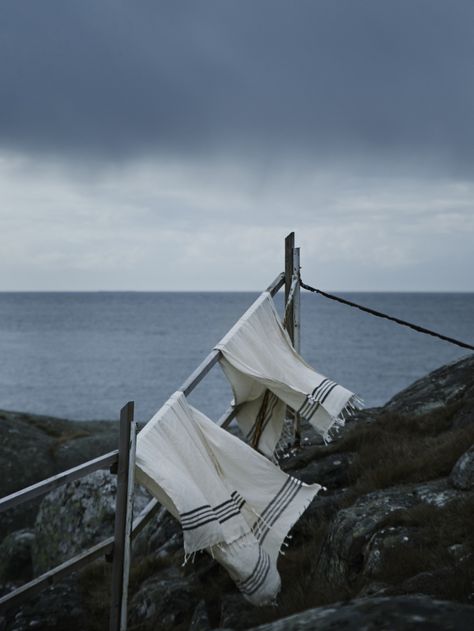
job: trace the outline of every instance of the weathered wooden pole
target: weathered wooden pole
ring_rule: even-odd
[[[285,306],[289,298],[292,281],[295,275],[299,275],[300,265],[300,249],[295,247],[295,233],[291,232],[285,239]],[[297,283],[292,302],[288,308],[287,317],[287,329],[289,336],[296,351],[300,352],[300,287]],[[299,415],[295,413],[294,417],[295,421],[294,427],[295,437],[294,445],[298,447],[301,442],[300,420]]]
[[[294,254],[293,254],[295,242],[295,233],[291,232],[285,239],[285,305],[286,305],[289,297],[294,267]],[[287,332],[293,344],[294,344],[294,316],[293,303],[289,307],[287,314]]]
[[[294,335],[293,344],[296,351],[300,353],[301,316],[300,303],[300,286],[298,281],[295,289],[293,301],[293,327]],[[300,248],[293,248],[293,274],[299,278],[300,268]]]
[[[129,402],[121,410],[120,419],[119,451],[117,473],[117,486],[114,539],[112,555],[113,560],[110,620],[109,631],[127,631],[127,601],[130,560],[130,541],[133,516],[133,503],[136,433],[136,424],[134,420],[134,402]]]
[[[300,286],[298,280],[293,299],[293,309],[292,313],[293,317],[293,345],[296,351],[300,353],[301,316],[300,303]],[[295,424],[294,426],[295,434],[294,447],[301,447],[301,419],[299,414],[295,413]],[[293,274],[299,278],[300,268],[300,248],[293,248]]]

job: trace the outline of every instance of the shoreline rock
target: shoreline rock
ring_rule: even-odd
[[[294,527],[292,543],[279,563],[283,586],[277,608],[255,608],[245,602],[223,569],[204,553],[183,567],[182,539],[179,525],[162,509],[134,542],[129,601],[131,621],[143,630],[186,628],[279,631],[285,629],[376,629],[380,628],[458,630],[474,627],[474,449],[474,354],[436,370],[392,398],[385,406],[362,412],[328,446],[309,439],[299,452],[288,451],[280,466],[306,482],[318,481],[328,488],[318,496]],[[67,485],[45,497],[34,525],[38,502],[28,514],[15,513],[1,528],[14,531],[0,543],[0,566],[3,570],[4,591],[27,577],[34,559],[37,572],[78,552],[83,547],[104,538],[111,529],[113,476],[99,471],[80,482]],[[19,488],[115,448],[118,437],[118,423],[67,421],[11,412],[0,412],[0,438],[6,438],[0,450],[0,465],[11,457],[11,465],[0,484],[9,489]],[[100,562],[46,591],[18,610],[7,614],[1,631],[23,631],[43,622],[50,630],[63,628],[65,609],[69,609],[68,631],[102,630],[108,615],[110,566]],[[53,531],[56,523],[66,538],[64,550],[55,543]],[[16,554],[22,560],[17,569],[13,564]]]
[[[464,631],[474,626],[474,607],[467,605],[455,605],[451,602],[433,600],[425,596],[402,596],[391,598],[385,597],[360,599],[345,603],[336,603],[332,606],[312,609],[272,623],[255,627],[250,631],[314,631],[333,631],[340,628],[349,631],[361,630],[368,631],[379,631],[383,629],[412,629]]]
[[[0,498],[114,449],[118,446],[118,422],[108,421],[73,421],[52,417],[0,410],[0,472]],[[39,498],[3,513],[0,522],[0,540],[15,529],[33,526],[41,499]]]

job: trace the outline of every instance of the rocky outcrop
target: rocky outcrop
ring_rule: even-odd
[[[397,413],[405,415],[411,414],[416,415],[422,415],[455,403],[459,404],[456,421],[458,426],[474,422],[474,355],[470,355],[465,358],[443,366],[417,381],[393,397],[382,409],[385,412]]]
[[[296,469],[293,464],[291,469],[287,467],[287,471],[307,484],[311,484],[317,482],[331,491],[333,491],[349,484],[349,469],[354,460],[354,455],[350,453],[343,453],[341,454],[331,454],[311,461],[301,468]]]
[[[115,514],[116,476],[104,471],[97,471],[80,479],[55,489],[44,498],[40,505],[34,528],[35,535],[32,548],[33,572],[38,575],[61,563],[113,534]],[[137,487],[133,510],[137,513],[143,509],[150,498],[141,488]]]
[[[327,446],[308,433],[301,449],[288,451],[279,463],[286,471],[306,482],[318,482],[325,486],[294,527],[290,546],[278,562],[283,586],[277,606],[259,609],[247,604],[225,572],[205,553],[183,566],[182,535],[178,524],[163,508],[134,540],[130,584],[129,608],[130,626],[145,631],[157,628],[202,631],[219,628],[276,630],[285,629],[464,629],[473,627],[474,571],[474,451],[474,356],[432,372],[392,399],[385,407],[362,412]],[[5,584],[26,579],[33,568],[38,573],[112,534],[116,477],[100,471],[86,479],[68,484],[43,499],[34,527],[11,534],[0,547],[0,567]],[[42,593],[19,611],[10,612],[4,624],[6,631],[22,631],[33,627],[76,631],[105,629],[109,603],[110,566],[99,562],[75,582],[72,578]],[[50,420],[27,424],[26,432],[31,450],[37,436],[42,470],[53,471],[57,457],[65,467],[99,453],[87,453],[90,436],[67,437],[66,429],[78,425]],[[7,431],[7,451],[20,439]],[[46,477],[33,467],[24,477],[31,475]],[[96,434],[109,441],[106,426]],[[147,499],[138,493],[138,511]],[[98,441],[100,454],[110,449]],[[23,561],[15,568],[15,556]]]
[[[183,543],[182,533],[175,519],[162,507],[155,516],[145,527],[142,532],[138,535],[133,544],[133,553],[136,558],[146,558],[151,556],[165,558],[172,555],[182,549]]]
[[[311,609],[275,622],[256,627],[252,631],[314,631],[334,631],[341,629],[348,631],[379,631],[383,629],[441,631],[441,630],[464,631],[474,626],[474,607],[435,600],[421,596],[389,597],[359,599],[348,603],[336,603],[330,606]]]
[[[155,576],[145,580],[133,597],[130,603],[129,614],[131,626],[148,622],[159,627],[165,631],[170,630],[188,620],[194,611],[196,604],[192,582],[180,572],[178,567],[170,567]]]
[[[419,541],[415,535],[414,529],[406,525],[388,525],[388,518],[395,513],[402,514],[415,507],[425,504],[441,508],[462,496],[461,492],[451,488],[446,480],[438,480],[428,483],[406,485],[372,493],[362,497],[349,507],[338,511],[330,526],[318,569],[332,585],[338,588],[349,588],[358,582],[369,584],[374,581],[380,581],[387,572],[387,565],[392,562],[394,551],[419,547]]]
[[[118,443],[118,423],[106,421],[70,421],[62,419],[21,413],[0,411],[0,470],[3,474],[0,478],[0,498],[41,480],[103,454],[116,448]],[[0,522],[0,539],[15,529],[33,526],[40,500],[34,500],[3,513]]]
[[[32,550],[35,540],[35,535],[34,531],[23,529],[12,533],[3,539],[0,545],[0,586],[12,582],[23,582],[28,580],[33,576],[32,557]]]
[[[4,619],[0,618],[0,629],[10,631],[29,631],[34,630],[43,631],[85,631],[89,629],[89,614],[84,608],[77,582],[74,578],[69,578],[54,586],[43,590],[40,595],[32,598],[14,613],[8,612]]]
[[[463,490],[474,490],[474,446],[461,456],[454,466],[450,476],[450,482],[455,488]]]
[[[0,592],[6,593],[20,584],[46,571],[105,539],[113,534],[115,514],[116,476],[106,471],[98,471],[52,491],[42,500],[33,529],[17,531],[6,537],[0,546]],[[34,598],[15,615],[12,629],[20,631],[32,628],[60,629],[64,628],[81,630],[89,628],[86,621],[88,616],[81,593],[81,582],[76,574],[61,581]],[[134,499],[134,513],[139,513],[151,498],[141,487],[137,487]]]

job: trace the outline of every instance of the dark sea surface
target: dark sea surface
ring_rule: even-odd
[[[0,408],[77,419],[115,419],[125,401],[135,400],[138,420],[146,421],[183,382],[258,295],[253,293],[161,293],[105,292],[101,293],[0,293]],[[381,405],[413,381],[445,363],[466,355],[467,351],[314,295],[302,294],[302,356],[319,371],[359,394],[369,406]],[[352,293],[344,297],[474,344],[474,294]],[[217,365],[191,396],[190,401],[214,419],[219,417],[231,400],[230,390]],[[276,299],[281,311],[280,294]]]

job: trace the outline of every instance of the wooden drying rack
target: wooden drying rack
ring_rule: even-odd
[[[97,470],[108,470],[117,475],[117,487],[114,535],[93,546],[0,598],[0,612],[12,609],[66,576],[103,557],[112,563],[112,583],[109,631],[127,631],[127,598],[131,551],[131,543],[157,512],[161,506],[156,499],[151,500],[137,517],[133,520],[133,498],[136,434],[136,422],[134,418],[134,402],[128,402],[120,412],[119,448],[115,450],[6,496],[0,499],[0,513],[43,495],[67,483],[81,478]],[[265,291],[274,296],[284,285],[286,305],[289,296],[292,280],[300,275],[300,249],[295,247],[295,236],[293,231],[285,238],[285,271],[277,276]],[[213,350],[186,380],[179,390],[186,396],[190,394],[219,360],[221,356],[220,350]],[[300,288],[298,283],[288,313],[288,332],[296,350],[300,351]],[[231,405],[216,423],[224,429],[228,427],[238,410]],[[295,437],[299,441],[299,420],[296,418]]]

